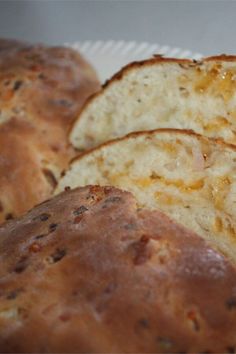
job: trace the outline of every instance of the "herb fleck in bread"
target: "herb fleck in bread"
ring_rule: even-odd
[[[210,137],[219,137],[232,144],[236,144],[236,56],[221,56],[204,59],[198,62],[187,60],[181,60],[158,57],[141,62],[132,63],[116,74],[97,95],[89,99],[74,125],[70,137],[72,144],[79,149],[84,150],[98,145],[106,141],[123,136],[131,132],[164,128],[190,129]]]
[[[114,188],[92,186],[66,192],[37,207],[21,218],[8,222],[0,227],[0,353],[173,353],[234,352],[236,348],[236,300],[235,296],[236,280],[236,271],[227,258],[209,247],[203,239],[175,223],[161,212],[137,209],[137,202],[131,194]]]
[[[87,97],[99,88],[99,83],[92,67],[75,51],[69,48],[61,47],[48,47],[40,45],[30,45],[26,43],[8,40],[0,40],[0,222],[24,213],[38,203],[50,197],[62,170],[66,168],[70,159],[74,156],[75,152],[68,140],[68,134],[72,123],[80,110],[82,105]]]
[[[63,191],[66,186],[73,188],[89,184],[112,185],[132,192],[137,199],[140,206],[154,209],[158,208],[178,222],[192,230],[211,242],[215,247],[225,253],[231,258],[236,260],[236,148],[218,141],[198,135],[189,131],[165,129],[149,132],[134,133],[124,138],[112,141],[78,157],[73,161],[69,169],[59,182],[56,193]]]

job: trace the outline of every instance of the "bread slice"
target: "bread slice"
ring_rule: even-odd
[[[192,129],[198,133],[211,137],[219,137],[232,144],[236,144],[236,56],[218,56],[204,59],[200,61],[169,59],[158,57],[141,62],[132,63],[116,74],[97,95],[88,100],[73,127],[70,137],[72,144],[79,149],[84,150],[98,145],[106,141],[123,136],[131,132],[164,128]]]
[[[88,186],[66,192],[38,206],[19,219],[8,222],[0,227],[0,353],[7,353],[234,353],[236,348],[236,318],[235,314],[236,302],[235,292],[236,282],[236,269],[227,258],[217,252],[197,235],[175,223],[162,213],[155,211],[137,209],[136,199],[129,193],[110,187]]]
[[[210,138],[206,138],[189,131],[165,129],[148,132],[133,133],[126,137],[108,143],[81,156],[74,160],[65,175],[59,182],[56,193],[62,192],[66,186],[73,188],[90,184],[109,185],[116,186],[132,192],[137,199],[140,207],[146,207],[154,209],[158,208],[177,221],[210,241],[220,250],[236,260],[236,148]]]

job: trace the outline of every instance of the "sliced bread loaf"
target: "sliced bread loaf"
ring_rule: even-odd
[[[73,145],[79,149],[84,150],[109,140],[126,135],[131,132],[163,128],[170,128],[191,129],[201,134],[211,137],[220,137],[230,143],[236,144],[236,57],[230,56],[220,56],[205,59],[200,61],[169,59],[158,57],[142,62],[132,63],[119,72],[106,84],[102,90],[88,101],[74,125],[71,132],[70,139]]]
[[[178,222],[196,232],[212,243],[218,249],[236,259],[236,147],[212,139],[203,137],[190,131],[164,129],[150,132],[133,133],[124,138],[112,141],[75,159],[66,174],[59,182],[56,193],[63,191],[66,186],[73,188],[93,184],[118,186],[133,193],[137,199],[140,207],[156,208],[160,209]]]

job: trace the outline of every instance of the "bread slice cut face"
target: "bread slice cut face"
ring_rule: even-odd
[[[236,147],[215,140],[198,135],[190,131],[165,129],[148,132],[142,132],[130,134],[124,138],[112,141],[76,158],[71,164],[70,168],[59,182],[56,192],[57,195],[67,187],[73,188],[91,184],[116,186],[133,193],[137,199],[140,207],[155,209],[161,210],[176,221],[210,241],[218,249],[236,259]]]
[[[169,59],[159,57],[144,61],[130,64],[113,77],[98,94],[88,100],[73,127],[70,136],[70,140],[75,147],[82,150],[97,146],[103,142],[123,136],[131,132],[164,128],[190,129],[205,136],[214,137],[219,137],[232,144],[236,144],[236,57],[230,56],[219,56],[204,59],[200,61]]]

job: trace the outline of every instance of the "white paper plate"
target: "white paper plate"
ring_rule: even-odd
[[[130,62],[149,58],[155,54],[161,54],[168,57],[201,59],[202,54],[198,53],[194,53],[190,51],[164,45],[153,44],[145,42],[141,43],[138,43],[134,41],[130,42],[109,40],[111,41],[90,41],[70,43],[66,43],[66,45],[80,51],[95,68],[102,82],[103,82],[109,78],[122,67]]]

